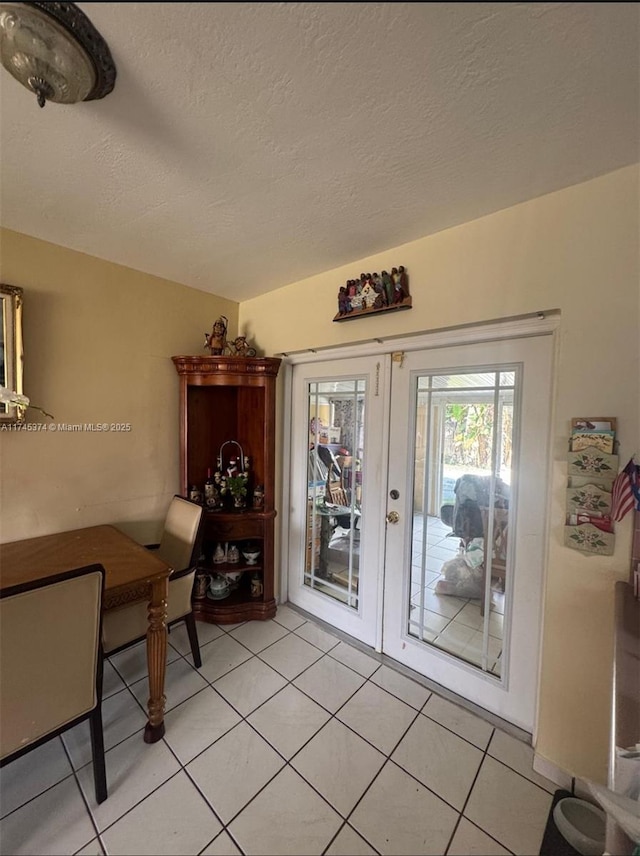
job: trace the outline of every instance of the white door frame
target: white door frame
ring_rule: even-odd
[[[291,402],[292,419],[298,413],[298,429],[291,428],[288,458],[290,462],[288,517],[298,523],[287,535],[287,567],[290,572],[288,594],[292,602],[366,644],[380,650],[382,639],[385,526],[377,526],[378,519],[385,517],[387,472],[390,372],[390,359],[387,355],[316,361],[311,364],[299,363],[294,368],[300,370],[299,378],[292,377],[295,394]],[[359,526],[359,566],[361,570],[358,588],[358,605],[356,609],[304,584],[302,574],[305,552],[307,516],[307,461],[300,458],[308,448],[308,430],[299,425],[303,412],[308,414],[308,384],[330,382],[335,380],[360,379],[365,382],[364,435],[364,487],[362,501],[362,515]],[[304,501],[300,491],[304,474]],[[304,400],[300,397],[304,386],[307,391]]]
[[[281,352],[278,356],[282,357],[283,401],[283,433],[280,451],[282,466],[282,511],[280,517],[280,603],[288,601],[289,560],[285,547],[289,542],[290,514],[290,481],[291,471],[284,450],[290,449],[292,436],[293,366],[302,363],[309,363],[360,356],[382,355],[402,351],[424,350],[462,344],[469,344],[549,334],[554,336],[554,356],[552,360],[552,396],[550,431],[554,412],[554,379],[555,353],[558,345],[556,333],[560,322],[559,314],[554,312],[546,313],[540,312],[534,316],[431,332],[426,331],[404,336],[373,339],[365,342],[291,352]],[[549,542],[549,513],[551,493],[549,470],[551,459],[549,455],[546,477],[547,487],[545,525],[543,536],[545,547],[544,565],[547,566]],[[382,617],[380,617],[375,650],[381,652],[382,634]],[[541,626],[544,622],[544,600],[546,585],[546,574],[542,581]],[[543,641],[540,633],[540,647]],[[541,663],[541,650],[538,654]],[[385,493],[389,490],[385,484]]]
[[[552,375],[552,337],[548,335],[474,344],[410,353],[393,384],[389,469],[395,476],[400,495],[390,506],[399,513],[401,524],[388,528],[385,571],[384,653],[524,730],[531,733],[535,716],[541,636],[541,617],[547,507],[539,499],[548,489],[549,385]],[[404,415],[414,411],[418,377],[434,374],[463,374],[474,371],[491,373],[505,371],[515,372],[512,481],[509,506],[510,528],[502,665],[499,674],[484,671],[466,663],[456,654],[424,642],[409,629],[409,598],[413,517],[413,450],[415,441],[415,424]],[[489,588],[485,593],[485,608],[488,622]],[[485,644],[489,625],[485,624]]]

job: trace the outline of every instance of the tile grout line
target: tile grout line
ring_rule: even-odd
[[[427,699],[420,710],[415,710],[415,715],[409,724],[403,732],[388,754],[382,753],[386,758],[379,769],[345,818],[345,825],[347,824],[355,831],[378,853],[379,852],[358,829],[349,822],[349,819],[353,814],[383,770],[391,760],[391,756],[395,751],[413,725],[421,714],[422,710],[427,703],[429,699]],[[330,847],[338,833],[337,833],[324,851]],[[357,735],[364,739],[361,735]]]
[[[187,651],[183,652],[173,646],[171,646],[177,657],[170,662],[176,662],[181,659],[185,661],[193,671],[201,677],[205,683],[200,689],[183,699],[170,710],[175,710],[193,698],[208,687],[214,690],[217,696],[235,712],[240,718],[239,722],[220,736],[188,762],[189,764],[198,757],[205,752],[243,721],[284,761],[283,765],[255,795],[226,823],[221,820],[214,809],[190,775],[186,765],[182,763],[166,740],[163,741],[171,754],[177,761],[179,769],[130,808],[102,831],[109,829],[116,823],[123,818],[166,783],[177,776],[180,771],[184,771],[189,779],[219,822],[222,827],[209,843],[210,845],[225,830],[241,851],[242,849],[228,830],[228,825],[234,821],[261,792],[271,784],[276,777],[288,766],[334,811],[343,819],[339,828],[325,848],[325,852],[341,832],[347,826],[366,841],[366,837],[351,825],[349,819],[389,761],[430,791],[439,799],[449,805],[440,795],[430,789],[390,757],[421,715],[441,726],[454,735],[473,746],[478,747],[456,732],[436,720],[432,719],[425,711],[428,703],[433,694],[440,697],[445,701],[455,704],[428,687],[416,682],[423,689],[430,694],[421,707],[417,709],[403,700],[393,692],[377,684],[373,679],[375,675],[379,673],[381,665],[388,665],[371,658],[376,664],[376,668],[368,675],[364,675],[347,663],[332,655],[336,648],[343,642],[347,645],[351,644],[340,637],[332,637],[337,639],[334,645],[326,650],[315,643],[310,641],[296,631],[308,624],[312,626],[318,627],[313,621],[305,620],[295,628],[289,628],[274,620],[285,632],[279,639],[267,645],[259,651],[253,651],[240,640],[232,636],[232,632],[243,626],[246,621],[228,631],[218,624],[223,633],[229,636],[249,652],[249,658],[216,678],[217,682],[254,658],[268,667],[285,680],[285,684],[257,706],[246,714],[242,714],[232,703],[228,701],[209,679],[200,674],[200,670],[196,669],[189,659],[191,652]],[[332,719],[336,719],[339,723],[383,755],[384,760],[380,768],[354,806],[346,816],[342,815],[295,767],[291,763],[308,744],[330,723]],[[327,721],[300,746],[289,760],[262,735],[252,723],[248,721],[249,717],[289,686],[291,686],[330,715]],[[394,699],[410,708],[414,714],[413,718],[389,753],[385,753],[350,726],[338,718],[338,714],[344,709],[359,691],[365,687],[367,683],[373,684],[377,689],[381,690]],[[362,679],[362,683],[345,699],[335,711],[328,710],[322,704],[294,684],[296,680],[327,657],[330,657],[332,661],[340,664]],[[318,659],[311,663],[296,675],[290,678],[280,672],[260,657],[260,655],[281,640],[285,639],[292,635],[312,646],[321,653]],[[102,838],[102,833],[99,831],[83,790],[79,782],[78,773],[86,764],[76,770],[71,760],[70,754],[66,744],[62,741],[65,754],[71,766],[71,772],[81,793],[82,798],[96,832],[96,836],[102,848],[106,852]],[[462,812],[451,806],[458,814],[458,818],[450,839],[448,846],[449,847],[472,792],[485,759],[489,753],[489,748],[496,730],[496,725],[491,725],[492,733],[464,804]],[[132,683],[128,683],[116,666],[111,662],[112,667],[124,686],[104,698],[111,698],[127,689],[137,705],[146,715],[146,710],[133,691],[132,686],[145,678],[140,678]],[[491,758],[548,794],[549,792],[543,787],[534,782],[521,772],[512,768],[501,760],[490,755]],[[110,747],[110,749],[115,748],[138,732],[134,730],[132,734]],[[11,812],[8,816],[42,794],[38,794]],[[204,648],[224,636],[220,635],[201,646]],[[65,776],[50,787],[54,787],[69,776]],[[399,672],[395,672],[408,680],[413,680],[408,676],[403,675]],[[370,657],[356,647],[351,646],[356,651]],[[319,627],[320,632],[325,632],[322,627]]]
[[[270,696],[262,702],[253,710],[245,716],[226,699],[206,677],[202,676],[207,682],[218,694],[227,704],[230,704],[234,711],[238,713],[239,716],[241,716],[242,720],[245,720],[259,709],[264,705],[268,703],[273,697],[286,688],[286,686],[292,685],[296,689],[304,694],[308,698],[312,701],[317,704],[328,713],[330,714],[330,718],[336,718],[336,715],[348,702],[362,687],[364,684],[355,691],[334,713],[312,697],[308,695],[305,691],[294,685],[294,681],[296,680],[303,674],[314,666],[318,664],[325,656],[331,656],[331,651],[335,649],[343,640],[338,638],[338,642],[329,650],[325,651],[313,643],[312,643],[295,633],[295,631],[306,624],[311,622],[305,620],[303,623],[293,630],[291,630],[283,636],[266,646],[258,652],[254,652],[245,645],[239,640],[232,636],[232,638],[240,644],[249,651],[251,655],[258,658],[262,662],[266,665],[273,669],[278,674],[286,680],[287,680],[287,684],[283,687],[276,691]],[[262,659],[259,655],[264,651],[276,644],[283,639],[292,634],[306,642],[312,645],[322,652],[321,656],[315,661],[308,666],[301,672],[297,675],[292,678],[289,678],[285,675],[284,675],[268,663]],[[464,740],[472,746],[478,747],[470,741],[461,735],[454,731],[450,729],[445,725],[437,720],[432,719],[428,714],[424,712],[428,699],[427,700],[419,712],[421,713],[432,721],[444,728],[452,734],[457,737]],[[368,677],[364,676],[351,667],[336,658],[332,658],[334,661],[339,662],[347,668],[348,668],[360,677],[364,678],[365,682],[370,681],[374,674],[376,674],[379,670],[380,665],[385,665],[383,664],[379,664],[375,671]],[[534,782],[525,775],[514,769],[510,767],[506,764],[498,759],[494,758],[497,761],[502,764],[506,767],[519,775],[526,780],[536,785],[544,791],[547,792],[543,787]],[[250,660],[246,660],[231,669],[227,672],[215,679],[217,681],[244,665]],[[344,724],[341,720],[337,720],[350,730],[359,736],[363,739],[370,745],[374,748],[380,751],[377,747],[372,744],[365,738],[360,735],[353,729],[345,723]],[[389,694],[397,700],[401,702],[407,704],[403,700],[393,694],[394,693],[389,692]],[[224,631],[230,636],[233,631],[240,628],[238,627],[234,627],[232,631]],[[294,754],[297,754],[315,735],[311,735],[313,736]],[[213,745],[217,740],[201,751],[200,755],[201,754]],[[372,681],[378,688],[383,689],[383,691],[387,692],[383,687],[379,687],[374,681]],[[319,730],[319,731],[327,725],[330,720],[328,720]],[[428,690],[432,694],[438,695],[438,693],[432,690]],[[188,700],[189,698],[193,698],[193,695],[179,703],[181,704]],[[490,723],[488,723],[493,729],[497,727]],[[451,701],[441,696],[438,697],[444,698],[445,701]],[[468,711],[472,715],[477,715],[472,712]],[[259,732],[254,728],[255,732],[259,734]],[[186,654],[183,659],[187,659]],[[252,724],[248,723],[252,728],[253,728]],[[213,639],[212,642],[214,642],[217,640]],[[455,704],[455,702],[451,702],[449,703]],[[270,747],[273,744],[269,743]],[[318,628],[321,630],[324,628]],[[180,705],[176,705],[177,708]],[[332,635],[331,633],[327,635]],[[210,644],[209,642],[205,644]],[[349,644],[348,642],[344,644]],[[355,650],[360,650],[356,648]],[[424,687],[426,689],[430,688]],[[422,686],[421,684],[418,685]],[[193,694],[196,695],[197,693]]]
[[[288,679],[283,674],[282,676],[287,682],[284,687],[282,687],[278,690],[271,696],[263,702],[256,708],[246,715],[244,715],[230,702],[226,699],[222,695],[208,679],[202,676],[205,681],[207,681],[208,686],[216,692],[218,696],[236,712],[241,718],[240,722],[236,723],[233,727],[221,735],[208,746],[195,756],[188,762],[189,764],[209,749],[216,743],[221,739],[228,734],[242,722],[245,722],[260,738],[266,742],[268,746],[279,755],[285,762],[284,766],[280,768],[265,784],[237,813],[225,824],[223,820],[220,818],[211,804],[192,777],[186,765],[182,763],[168,742],[167,744],[166,738],[162,738],[165,745],[174,757],[180,766],[180,769],[184,771],[187,775],[189,779],[205,801],[214,815],[219,821],[222,825],[223,829],[228,832],[231,836],[235,843],[237,843],[231,834],[229,833],[227,828],[229,824],[233,822],[238,815],[258,796],[258,794],[262,792],[284,768],[286,766],[290,766],[289,762],[279,751],[276,747],[272,746],[272,744],[254,727],[252,723],[248,722],[248,716],[252,715],[258,708],[265,704],[279,692],[286,688],[286,686],[293,685],[293,680],[296,680],[302,674],[309,669],[318,662],[323,659],[324,656],[327,656],[328,652],[321,651],[321,657],[317,660],[307,666],[302,672],[297,675],[292,679]],[[147,794],[133,806],[130,807],[127,811],[111,824],[107,827],[105,827],[105,831],[116,823],[124,817],[131,811],[147,799],[148,797],[173,778],[181,771],[179,770],[163,782],[159,784],[157,788],[155,788]],[[335,715],[331,715],[331,712],[327,710],[330,715],[329,719],[319,730],[312,735],[309,739],[295,754],[297,754],[312,739],[317,735],[332,718],[335,718]],[[305,783],[312,787],[315,792],[335,811],[335,809],[317,789],[302,776],[301,777]],[[125,682],[125,688],[129,690],[130,694],[138,705],[138,706],[142,708],[142,704],[131,690],[131,685]],[[200,690],[182,701],[178,704],[172,710],[178,707],[182,704],[191,699],[200,692],[207,688],[203,686]],[[223,677],[232,672],[236,669],[248,662],[250,660],[247,660],[242,663],[220,676],[215,680],[218,680]],[[257,653],[250,651],[245,644],[242,646],[251,652],[249,653],[254,657],[258,657]],[[349,701],[350,699],[361,687],[358,687],[350,697],[345,701],[341,707]],[[179,652],[178,652],[183,659],[187,660],[187,661],[191,667],[191,664],[188,660],[186,655],[184,656]],[[120,678],[124,681],[121,674],[114,665],[114,667]],[[281,639],[285,639],[287,635],[291,635],[293,631],[289,631],[289,633],[285,634]],[[293,766],[292,768],[297,775],[301,775]],[[199,670],[192,666],[195,672],[199,674]],[[244,644],[239,641],[233,637],[232,638],[240,644]],[[308,642],[308,640],[304,640],[303,637],[296,637]],[[134,735],[129,735],[130,736],[126,738],[120,743]],[[214,642],[217,640],[213,639],[212,642]],[[269,646],[265,646],[265,650]],[[346,664],[342,664],[347,668]],[[133,683],[137,683],[140,681],[136,681]],[[316,703],[314,699],[310,699]],[[365,682],[368,679],[364,678]],[[278,673],[274,668],[277,674],[282,674]],[[359,675],[360,678],[364,676]],[[145,680],[143,678],[138,680]],[[109,748],[116,748],[114,746]],[[338,815],[341,814],[337,811]],[[230,633],[226,634],[230,636]],[[270,644],[276,644],[275,642]],[[312,642],[307,644],[313,644]],[[295,689],[299,689],[296,686]],[[270,665],[268,664],[265,663],[265,665]],[[338,642],[336,645],[340,643]],[[306,696],[310,698],[312,697]]]
[[[284,765],[277,770],[275,774],[245,803],[231,818],[224,826],[224,829],[229,832],[228,827],[247,808],[274,780],[286,767],[290,767],[292,771],[302,779],[337,815],[343,819],[343,822],[340,828],[344,826],[346,819],[314,785],[306,779],[304,775],[291,764],[291,760],[297,756],[329,723],[332,719],[336,719],[336,715],[364,685],[369,680],[364,677],[363,682],[342,704],[336,711],[335,713],[332,713],[321,705],[326,712],[330,714],[329,718],[317,731],[313,733],[303,745],[299,747],[289,760],[263,735],[262,735],[252,723],[248,721],[248,717],[252,715],[257,709],[271,699],[268,699],[252,711],[245,717],[232,705],[233,709],[242,717],[242,721],[246,723],[257,735],[260,739],[264,740],[271,749],[279,755],[284,762]],[[274,694],[275,695],[284,689],[288,686],[292,685],[315,703],[319,703],[314,699],[313,699],[301,690],[293,685],[293,681],[297,679],[302,674],[322,659],[322,656],[319,659],[310,665],[298,675],[291,679],[287,679],[288,683]],[[204,750],[203,750],[188,763],[190,763],[209,749],[217,740]],[[339,720],[336,720],[342,725],[350,729],[354,734],[358,734]],[[189,777],[197,787],[196,783],[191,778],[188,770],[184,767],[185,771]],[[241,723],[237,723],[234,727],[224,734],[228,734]],[[377,747],[373,747],[376,751],[381,752]],[[323,656],[327,656],[328,652],[324,652]],[[204,798],[204,796],[198,787],[198,789],[201,794]],[[230,703],[225,699],[224,699],[229,705]],[[207,799],[207,804],[210,805],[210,804]],[[225,735],[221,735],[220,739]],[[419,715],[419,710],[416,715]],[[255,653],[254,656],[258,656]],[[359,677],[363,677],[361,674]],[[368,744],[372,746],[374,744]],[[361,737],[364,740],[360,735],[356,735]]]
[[[381,663],[379,664],[375,671],[368,677],[364,676],[352,669],[351,670],[361,678],[363,679],[363,683],[337,708],[335,712],[330,711],[315,699],[314,699],[302,690],[295,686],[294,681],[311,668],[318,663],[325,657],[331,655],[329,654],[333,648],[328,651],[323,652],[322,656],[305,668],[302,672],[290,679],[283,675],[282,675],[288,683],[286,684],[274,693],[246,715],[242,714],[233,704],[226,699],[221,694],[213,685],[209,684],[216,692],[225,703],[229,704],[232,708],[241,718],[241,722],[243,721],[262,739],[280,756],[285,763],[283,767],[278,770],[249,801],[232,817],[229,823],[233,822],[240,813],[263,791],[284,768],[284,766],[290,766],[305,782],[309,786],[335,811],[335,808],[323,794],[319,792],[311,782],[308,782],[304,775],[299,771],[290,763],[308,744],[312,740],[330,723],[332,719],[337,719],[337,721],[353,733],[359,737],[378,752],[382,751],[378,747],[373,744],[365,737],[364,737],[352,728],[346,723],[339,719],[337,715],[349,702],[365,685],[365,684],[370,682],[377,688],[385,692],[397,701],[403,704],[408,704],[391,692],[382,687],[381,687],[372,680],[373,676],[379,671]],[[261,707],[266,704],[276,695],[288,686],[292,686],[296,689],[301,692],[314,703],[319,704],[319,706],[329,714],[329,718],[317,731],[312,734],[304,744],[288,759],[263,735],[258,730],[251,722],[248,722],[248,718],[257,710]],[[376,775],[369,784],[350,813],[344,821],[340,828],[336,833],[335,838],[344,827],[346,825],[352,826],[348,822],[348,818],[353,812],[382,770],[386,765],[386,761],[391,761],[408,775],[432,793],[455,811],[459,813],[459,817],[462,815],[455,806],[450,805],[441,795],[431,789],[403,767],[397,762],[392,760],[391,756],[407,732],[418,719],[419,716],[423,715],[431,721],[448,731],[452,734],[475,748],[479,748],[477,745],[468,740],[464,737],[456,732],[451,730],[445,725],[437,720],[433,719],[426,712],[427,705],[432,696],[438,694],[431,691],[429,691],[429,696],[419,710],[417,710],[410,705],[406,705],[416,712],[411,722],[407,727],[391,751],[391,753],[385,756],[385,761]],[[178,762],[185,771],[194,785],[210,807],[216,817],[218,817],[213,808],[193,779],[191,777],[189,773],[186,769],[186,765],[183,765],[179,758],[175,754],[169,745],[167,744],[170,750]],[[481,762],[468,795],[465,803],[465,807],[474,785],[474,784],[485,757],[488,753],[488,749],[496,729],[496,726],[492,726],[492,733],[486,748],[483,752],[483,759]],[[241,723],[239,722],[219,737],[187,763],[190,763],[210,748],[223,737],[228,734]],[[536,784],[522,774],[502,762],[498,759],[490,756],[494,760],[509,769],[510,769],[532,784]],[[201,690],[179,703],[176,708],[198,694]],[[344,663],[333,658],[335,662],[339,662],[345,667],[350,668]],[[224,824],[220,818],[218,818],[223,825],[223,829],[227,829],[228,824]],[[224,674],[229,674],[244,663],[243,663],[226,673]],[[452,835],[453,835],[459,823],[459,818],[455,826]],[[258,657],[258,653],[251,652],[252,656]],[[133,696],[138,704],[139,704],[138,700],[132,692]],[[360,835],[366,840],[358,830],[355,831]],[[489,834],[483,830],[481,831],[485,834]],[[329,842],[328,847],[333,843]],[[142,802],[146,797],[139,801]],[[540,789],[544,791],[546,789],[542,788]],[[370,842],[366,842],[371,846]],[[280,638],[285,638],[286,635],[282,637]],[[337,812],[340,816],[341,813]],[[385,754],[383,751],[381,754]],[[248,660],[243,662],[248,662]]]
[[[86,810],[89,816],[90,821],[94,829],[101,848],[105,854],[107,849],[104,847],[100,831],[97,823],[95,819],[87,798],[82,787],[78,776],[72,761],[70,753],[66,745],[62,739],[62,735],[58,735],[72,770],[76,786],[79,791]],[[82,846],[86,847],[91,841]]]
[[[455,825],[445,849],[445,856],[450,848],[461,820],[463,818],[474,825],[486,835],[505,849],[510,850],[482,828],[465,816],[464,813],[473,792],[485,760],[488,755],[488,751],[496,731],[495,726],[492,731],[486,746],[482,753],[482,757],[479,764],[464,802]]]

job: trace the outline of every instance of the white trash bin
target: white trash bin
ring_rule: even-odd
[[[553,813],[553,818],[558,830],[569,844],[583,856],[602,856],[605,850],[605,813],[598,807],[584,800],[573,797],[565,797],[556,804]]]

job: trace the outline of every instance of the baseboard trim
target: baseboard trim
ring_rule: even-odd
[[[533,764],[534,771],[554,782],[561,788],[572,793],[574,792],[574,778],[567,772],[548,759],[534,751]]]

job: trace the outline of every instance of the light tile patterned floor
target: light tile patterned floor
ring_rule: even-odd
[[[82,725],[2,769],[0,781],[0,853],[5,854],[318,854],[538,854],[555,785],[532,771],[532,748],[355,648],[283,605],[274,620],[226,627],[198,623],[203,669],[194,670],[183,626],[171,632],[168,659],[166,737],[151,747],[142,741],[147,680],[143,644],[112,657],[106,665],[104,714],[109,799],[98,807],[95,802],[87,725]]]
[[[422,636],[424,640],[447,652],[455,655],[476,666],[481,666],[483,645],[483,619],[480,613],[480,601],[476,599],[439,594],[435,590],[438,581],[445,579],[442,571],[444,563],[459,556],[460,539],[452,536],[452,530],[437,517],[427,516],[427,534],[424,538],[424,521],[421,514],[415,514],[413,521],[410,621],[410,633],[420,639],[419,617],[421,604],[423,611]],[[493,591],[489,619],[488,661],[487,670],[500,676],[503,634],[504,593]],[[347,580],[348,570],[349,530],[337,526],[329,546],[329,573],[334,582],[338,579]],[[346,600],[346,590],[327,588],[320,579],[314,587],[342,601]],[[425,545],[425,573],[422,577],[422,558]],[[353,592],[358,590],[357,570]],[[357,548],[360,533],[355,534]],[[341,549],[333,548],[338,543]]]
[[[452,530],[436,517],[428,517],[426,540],[424,536],[424,522],[421,515],[414,515],[413,525],[410,632],[420,638],[419,620],[421,603],[423,614],[423,638],[443,650],[456,655],[472,665],[480,666],[482,662],[483,636],[483,619],[480,613],[480,600],[435,593],[437,582],[445,578],[442,572],[445,562],[459,556],[460,539],[452,537]],[[504,593],[492,591],[488,631],[489,635],[487,670],[500,676],[503,632]],[[422,577],[422,555],[425,542],[426,562],[424,581]]]

